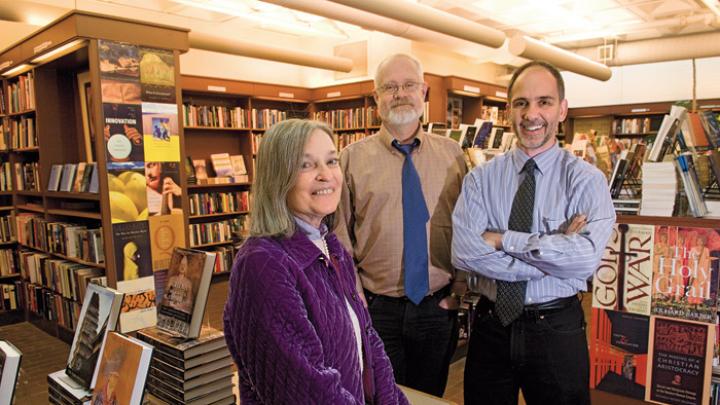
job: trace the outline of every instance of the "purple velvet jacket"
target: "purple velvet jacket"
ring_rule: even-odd
[[[230,278],[230,288],[224,314],[225,337],[239,371],[241,400],[243,404],[361,404],[365,403],[376,404],[408,404],[407,400],[395,384],[391,365],[378,334],[372,327],[369,314],[356,294],[353,261],[333,234],[328,234],[326,240],[331,258],[329,262],[316,246],[300,230],[291,237],[282,239],[264,238],[250,238],[241,247],[235,260]],[[362,333],[365,372],[361,376],[354,332],[345,302],[346,297],[356,312]]]

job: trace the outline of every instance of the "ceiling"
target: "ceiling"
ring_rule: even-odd
[[[520,32],[567,49],[599,45],[609,42],[621,42],[720,30],[720,0],[448,0],[396,0],[423,4],[511,34]],[[189,28],[194,31],[225,35],[232,38],[267,41],[277,46],[320,45],[331,47],[338,44],[367,39],[369,32],[357,26],[284,8],[259,0],[0,0],[0,49],[25,37],[34,27],[48,23],[58,16],[74,8]],[[496,49],[468,43],[451,50],[476,59],[476,63],[491,62],[508,65],[511,58],[505,49]]]

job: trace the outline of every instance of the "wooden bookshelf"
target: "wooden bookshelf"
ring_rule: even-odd
[[[189,219],[193,220],[202,219],[213,218],[229,216],[245,215],[249,213],[249,211],[234,211],[236,212],[217,213],[209,214],[193,215],[189,216]]]

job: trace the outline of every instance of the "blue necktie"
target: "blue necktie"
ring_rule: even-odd
[[[406,295],[414,304],[418,305],[426,295],[429,289],[427,234],[426,225],[430,217],[423,194],[419,176],[412,161],[411,151],[420,143],[416,138],[414,144],[402,145],[393,140],[393,146],[406,156],[402,170],[402,195],[403,217],[403,246],[404,286]]]

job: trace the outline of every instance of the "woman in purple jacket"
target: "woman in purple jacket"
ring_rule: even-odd
[[[241,404],[408,404],[407,400],[395,384],[392,369],[380,339],[371,324],[369,314],[356,293],[354,262],[323,221],[337,209],[343,182],[331,131],[325,124],[305,120],[291,119],[274,125],[263,137],[258,156],[253,190],[254,198],[251,214],[251,236],[241,247],[235,261],[230,279],[230,290],[224,314],[225,338],[239,370]]]

